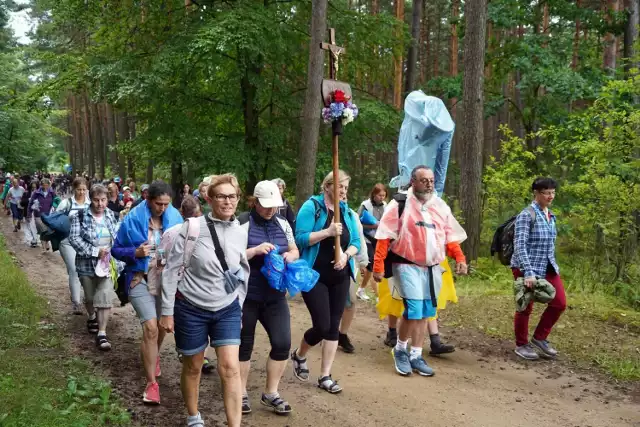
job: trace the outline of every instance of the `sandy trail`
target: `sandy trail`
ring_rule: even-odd
[[[394,372],[389,350],[382,343],[385,327],[371,307],[360,304],[350,335],[357,352],[350,355],[338,352],[332,375],[345,387],[341,395],[330,395],[315,386],[320,352],[317,348],[310,354],[311,382],[302,384],[294,378],[289,365],[281,384],[281,393],[292,405],[294,412],[288,417],[278,417],[261,406],[259,400],[265,379],[264,366],[269,348],[264,331],[258,327],[249,392],[254,412],[242,420],[245,426],[338,426],[342,427],[385,426],[538,426],[640,426],[640,397],[636,389],[613,384],[595,376],[572,372],[568,363],[562,361],[527,364],[517,361],[509,349],[509,344],[466,331],[443,331],[449,340],[463,348],[445,358],[429,358],[428,362],[437,370],[434,378],[401,377]],[[184,426],[186,422],[179,386],[180,365],[170,336],[162,349],[161,407],[144,407],[141,402],[144,380],[139,354],[140,326],[130,305],[115,310],[108,332],[114,348],[108,354],[96,351],[92,337],[86,332],[84,316],[71,315],[66,270],[58,253],[43,254],[40,248],[31,249],[24,245],[22,233],[13,233],[10,218],[1,217],[0,228],[6,238],[8,249],[13,252],[39,293],[49,300],[54,314],[54,320],[70,339],[71,351],[93,363],[97,371],[109,379],[139,424],[150,426]],[[225,426],[219,379],[215,372],[201,378],[200,409],[208,426]],[[310,326],[310,317],[301,299],[290,301],[293,330],[293,344],[297,345],[305,329]]]

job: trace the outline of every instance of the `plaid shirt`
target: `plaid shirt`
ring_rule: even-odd
[[[71,218],[69,242],[76,252],[76,269],[78,276],[95,276],[95,269],[98,259],[99,251],[97,233],[97,223],[92,213],[90,208],[87,208]],[[117,236],[118,222],[114,215],[109,209],[105,209],[103,216],[103,220],[113,239]],[[80,217],[82,217],[83,223],[80,222]]]
[[[549,211],[549,220],[548,222],[545,214],[535,202],[531,204],[536,214],[536,220],[532,230],[531,226],[532,218],[529,209],[525,209],[516,217],[514,243],[514,251],[511,262],[511,266],[519,269],[524,272],[525,277],[545,277],[549,263],[558,274],[560,271],[555,258],[555,241],[557,236],[556,223],[556,217]]]

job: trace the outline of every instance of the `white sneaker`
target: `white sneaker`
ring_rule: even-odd
[[[363,288],[359,288],[356,293],[357,298],[365,301],[370,300],[370,297],[365,293],[365,289]]]

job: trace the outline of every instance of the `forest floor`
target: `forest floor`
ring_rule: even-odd
[[[372,306],[360,303],[350,336],[356,348],[356,354],[337,353],[333,375],[345,389],[340,395],[331,395],[318,389],[313,382],[301,383],[294,378],[289,365],[281,384],[281,393],[292,405],[294,412],[287,418],[278,417],[261,406],[259,400],[265,379],[264,366],[268,351],[268,342],[262,329],[258,327],[252,373],[249,380],[249,393],[254,412],[242,420],[245,426],[358,426],[515,426],[640,426],[640,388],[637,383],[613,381],[591,370],[585,370],[565,359],[527,363],[517,360],[510,341],[488,336],[474,328],[442,328],[445,339],[458,345],[458,351],[446,357],[427,359],[437,372],[435,378],[399,377],[393,368],[390,350],[382,344],[386,323],[379,321]],[[13,253],[38,293],[49,301],[52,318],[48,320],[63,331],[69,343],[68,354],[88,361],[96,374],[110,381],[125,407],[130,409],[134,424],[163,427],[186,425],[179,383],[181,365],[176,356],[172,336],[168,337],[161,354],[163,376],[160,380],[162,406],[144,407],[141,401],[144,378],[139,356],[141,328],[130,305],[115,309],[108,331],[114,349],[104,354],[96,350],[92,336],[87,335],[84,316],[71,315],[66,270],[58,253],[43,254],[40,249],[29,249],[22,241],[22,233],[13,233],[9,217],[0,218],[0,230],[5,237],[7,249]],[[200,409],[208,427],[225,425],[220,382],[215,372],[202,377],[200,393]],[[302,300],[298,298],[291,301],[292,335],[294,346],[310,324],[310,318]],[[315,348],[309,355],[312,380],[318,375],[320,350]]]

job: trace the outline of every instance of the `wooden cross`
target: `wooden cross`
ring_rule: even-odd
[[[330,32],[330,43],[321,43],[320,45],[321,49],[329,51],[330,55],[330,79],[336,79],[338,70],[338,60],[340,55],[346,53],[346,49],[342,47],[336,45],[335,34],[335,29],[331,27]]]

